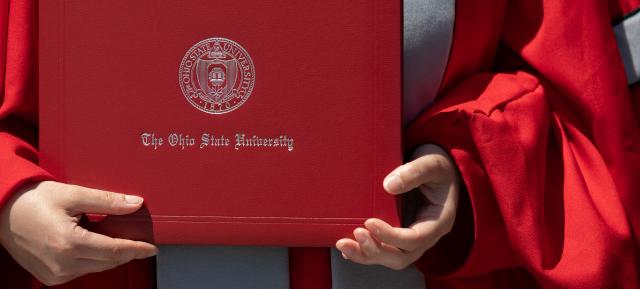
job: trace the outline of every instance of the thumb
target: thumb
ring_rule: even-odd
[[[405,193],[418,187],[424,184],[437,184],[448,183],[452,181],[455,174],[453,162],[444,150],[435,145],[424,145],[415,150],[414,156],[414,160],[405,164],[400,166],[392,172],[384,179],[383,184],[384,189],[389,193],[395,195]]]
[[[63,205],[72,215],[76,215],[84,213],[91,213],[113,215],[123,215],[130,214],[138,210],[142,206],[143,198],[137,196],[129,195],[94,189],[77,186],[72,186],[65,195],[63,199],[64,203]]]

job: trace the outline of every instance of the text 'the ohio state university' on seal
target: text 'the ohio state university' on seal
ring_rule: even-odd
[[[230,112],[238,108],[248,100],[255,85],[255,67],[247,51],[237,43],[225,38],[210,38],[202,41],[190,48],[182,60],[179,71],[179,82],[182,92],[189,103],[199,110],[211,114],[222,114]]]

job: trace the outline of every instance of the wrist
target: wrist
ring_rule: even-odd
[[[24,194],[40,184],[41,181],[27,181],[12,192],[10,192],[10,196],[4,203],[0,204],[0,245],[5,248],[9,237],[10,239],[13,234],[11,228],[12,208],[16,201]]]

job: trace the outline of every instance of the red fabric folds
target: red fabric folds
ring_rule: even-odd
[[[519,284],[537,284],[544,288],[637,288],[640,284],[638,280],[638,223],[640,219],[636,206],[640,203],[640,134],[614,37],[611,29],[607,3],[597,1],[510,1],[506,9],[503,27],[502,41],[521,61],[521,72],[480,73],[461,82],[411,126],[409,133],[409,149],[424,143],[437,143],[448,149],[458,165],[468,190],[472,206],[475,233],[474,242],[466,259],[456,270],[431,276],[446,279],[434,282],[454,285],[464,279],[477,278],[479,289],[489,273],[494,288],[499,288],[504,270],[526,269],[535,282],[524,274]],[[428,259],[435,252],[430,252],[418,263],[422,269],[432,275],[438,260]],[[458,25],[464,25],[464,20],[458,20]]]
[[[37,166],[38,155],[34,146],[37,138],[36,121],[37,115],[35,77],[35,40],[33,36],[35,29],[35,10],[32,3],[28,1],[8,1],[0,1],[0,73],[0,208],[9,199],[13,191],[31,180],[51,179],[48,174]]]

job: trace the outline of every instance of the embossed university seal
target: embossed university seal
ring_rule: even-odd
[[[212,114],[223,114],[234,110],[241,106],[250,96],[255,84],[255,69],[252,61],[246,50],[236,42],[225,38],[209,38],[198,43],[188,50],[180,65],[179,74],[179,83],[182,91],[188,102],[201,111]]]

